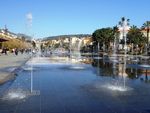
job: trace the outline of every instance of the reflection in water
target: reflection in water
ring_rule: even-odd
[[[79,113],[84,112],[99,113],[97,112],[107,113],[109,107],[111,111],[116,112],[123,113],[127,112],[134,113],[138,112],[132,112],[135,108],[142,113],[144,108],[149,108],[149,101],[150,89],[149,91],[150,85],[148,84],[149,78],[149,70],[141,69],[134,67],[128,67],[129,61],[126,66],[122,61],[117,58],[118,62],[112,62],[107,56],[102,59],[83,58],[82,62],[74,63],[68,61],[71,61],[67,58],[57,57],[52,57],[48,59],[43,57],[39,59],[34,58],[34,65],[35,71],[33,71],[34,75],[34,89],[41,91],[42,92],[35,92],[31,94],[30,89],[30,71],[23,71],[19,73],[16,80],[6,93],[4,93],[3,101],[0,101],[0,108],[5,110],[10,109],[13,111],[6,111],[6,113],[10,113],[12,112],[19,113],[24,112],[33,113],[48,113],[54,110],[53,112],[61,113],[65,108],[65,112],[70,113],[74,113],[72,112]],[[16,104],[13,109],[10,103],[15,104],[16,101],[20,105]],[[124,76],[126,79],[126,86],[124,86]],[[75,65],[75,69],[70,69],[68,68]],[[80,71],[81,67],[82,65],[85,69]],[[27,66],[31,67],[30,66],[30,60]],[[88,66],[90,62],[93,66]],[[145,83],[140,81],[148,81]],[[33,96],[36,94],[39,96]],[[87,65],[82,63],[87,63]],[[138,104],[131,104],[136,103]]]
[[[128,64],[129,63],[128,61],[126,66],[125,64],[121,62],[115,63],[117,62],[108,62],[108,60],[98,59],[100,60],[94,59],[93,58],[92,66],[95,67],[99,67],[99,68],[101,71],[100,76],[107,76],[115,78],[116,77],[120,76],[120,77],[124,76],[131,79],[136,79],[140,77],[141,75],[142,77],[142,73],[144,74],[146,73],[145,69],[135,68],[138,66],[134,65],[129,67]],[[148,70],[147,73],[149,72]]]
[[[93,58],[91,63],[93,67],[96,67],[94,72],[96,75],[101,77],[101,84],[100,84],[97,86],[95,86],[99,88],[97,89],[101,89],[101,87],[114,91],[125,92],[133,90],[136,90],[134,85],[134,81],[135,79],[136,83],[140,82],[150,83],[150,80],[148,75],[150,74],[150,70],[149,59],[146,60],[148,61],[143,60],[139,58],[141,60],[138,62],[134,62],[130,60],[129,60],[128,56],[127,58],[115,56],[116,57],[111,56],[110,59],[108,56],[104,56],[103,59],[97,59]],[[89,60],[91,61],[90,57]],[[102,81],[106,80],[105,81],[105,82]],[[128,66],[131,65],[133,66]]]

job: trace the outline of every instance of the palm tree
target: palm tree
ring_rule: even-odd
[[[130,44],[132,44],[133,42],[134,46],[138,45],[141,51],[141,54],[143,49],[145,42],[146,44],[146,38],[138,27],[133,25],[133,27],[132,25],[127,35],[127,42]]]
[[[143,24],[142,29],[146,30],[147,34],[147,44],[149,47],[149,38],[150,26],[150,21],[147,21]]]
[[[124,41],[126,33],[126,27],[129,26],[129,21],[131,20],[124,18],[126,17],[122,17],[120,23],[119,21],[119,26],[122,27],[123,39],[124,40],[123,42],[126,43],[125,41],[126,41],[125,39]],[[127,23],[126,24],[126,22],[127,22]]]

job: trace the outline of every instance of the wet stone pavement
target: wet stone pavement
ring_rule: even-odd
[[[150,103],[149,99],[150,93],[150,85],[147,84],[138,80],[132,80],[127,78],[125,82],[126,82],[126,87],[130,90],[121,91],[123,90],[114,90],[107,88],[110,84],[117,81],[113,78],[102,76],[97,76],[96,72],[97,73],[101,74],[101,71],[97,70],[97,68],[89,64],[63,63],[61,59],[54,62],[47,58],[35,58],[36,63],[32,61],[22,67],[22,71],[18,72],[15,80],[7,82],[7,83],[0,86],[0,94],[1,98],[0,103],[0,113],[150,113]],[[33,75],[33,90],[31,94],[31,91],[31,75]],[[119,78],[120,82],[123,82],[121,77]],[[34,63],[31,65],[30,63]]]
[[[12,53],[8,53],[7,55],[2,54],[2,56],[0,53],[0,84],[2,84],[10,80],[11,79],[13,79],[15,77],[14,72],[17,71],[17,70],[22,64],[23,66],[25,62],[29,59],[31,55],[27,54],[23,53],[25,54],[21,54],[19,53],[16,57],[16,55]]]

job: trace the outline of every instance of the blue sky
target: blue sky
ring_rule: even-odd
[[[150,10],[149,3],[150,5],[150,0],[1,0],[0,7],[0,28],[4,28],[5,23],[11,32],[12,31],[16,33],[26,33],[32,35],[33,35],[38,38],[40,38],[50,36],[69,34],[92,34],[96,29],[104,27],[111,27],[117,24],[121,17],[125,17],[130,19],[130,24],[133,25],[142,26],[142,25],[145,21],[150,20]],[[32,22],[32,26],[30,30],[27,27],[26,22],[27,24],[26,16],[28,13],[32,13],[33,18]]]

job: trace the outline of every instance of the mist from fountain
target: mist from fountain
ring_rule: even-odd
[[[117,40],[117,36],[115,35],[113,47],[113,53],[111,58],[111,62],[112,60],[113,64],[116,64],[118,62],[117,57],[117,48],[118,44]]]
[[[70,40],[70,57],[73,62],[80,62],[81,56],[81,52],[80,51],[82,44],[83,40],[82,39],[78,39],[74,40],[76,39],[72,40],[74,39]]]
[[[36,46],[37,50],[36,57],[41,57],[42,53],[41,46],[41,41],[36,41]]]
[[[128,87],[121,86],[119,85],[120,86],[116,85],[109,84],[104,86],[102,86],[109,89],[110,90],[115,91],[124,92],[128,91],[133,90],[132,88]]]
[[[28,97],[30,92],[28,90],[24,90],[20,88],[16,88],[18,89],[11,89],[6,92],[2,99],[5,100],[20,100],[24,99]]]
[[[71,67],[70,65],[69,69],[79,70],[82,70],[86,68],[81,64],[81,52],[80,52],[82,44],[83,44],[83,40],[79,38],[77,40],[76,38],[76,42],[74,39],[74,42],[71,38],[70,41],[70,57]]]
[[[114,58],[116,55],[117,47],[116,49],[117,39],[115,35],[115,37],[113,47],[113,54]]]
[[[94,59],[98,59],[96,60],[104,59],[101,57],[100,56],[100,52],[99,54],[100,50],[100,45],[98,41],[97,48],[97,56],[95,57],[92,58]],[[104,53],[103,56],[104,57]]]
[[[146,45],[145,43],[145,55],[148,55],[147,43]]]
[[[78,60],[81,59],[81,51],[80,53],[82,43],[83,41],[84,40],[80,39],[78,45],[78,58],[77,56]]]
[[[134,57],[134,46],[132,42],[131,46],[132,50],[132,60]]]
[[[120,22],[120,26],[119,24],[118,28],[120,32],[120,36],[122,36],[122,40],[123,38],[125,43],[124,46],[124,52],[125,50],[124,55],[124,63],[122,73],[123,82],[119,82],[121,81],[118,79],[115,80],[115,84],[113,85],[114,84],[108,85],[106,85],[107,88],[111,90],[123,91],[127,91],[129,89],[126,85],[126,60],[127,52],[126,37],[127,33],[129,29],[130,28],[128,24],[128,20],[124,19]],[[116,41],[117,38],[115,37],[113,49],[113,59],[116,60],[116,44],[117,46]],[[116,74],[116,63],[114,60],[113,65],[113,74]]]

